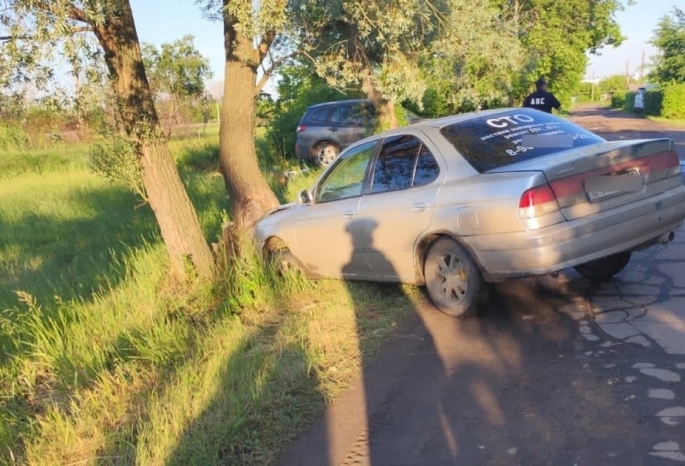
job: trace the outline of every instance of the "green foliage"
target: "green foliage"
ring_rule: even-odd
[[[154,92],[171,94],[178,97],[200,97],[205,91],[205,81],[211,78],[213,74],[209,65],[209,60],[200,54],[194,45],[194,37],[186,34],[182,39],[169,43],[162,44],[160,51],[153,44],[142,44],[141,49],[147,76]]]
[[[113,133],[102,141],[95,144],[91,150],[89,166],[93,172],[115,183],[121,183],[139,195],[142,199],[146,198],[139,165],[135,143],[123,135]]]
[[[634,113],[634,104],[635,100],[636,92],[630,91],[626,93],[624,104],[624,108],[623,106],[624,111],[632,113],[633,111]]]
[[[624,108],[626,104],[627,92],[625,91],[617,91],[612,94],[611,99],[611,107],[614,108]]]
[[[305,51],[306,56],[313,59],[317,73],[325,78],[337,88],[361,88],[369,95],[377,93],[384,99],[421,109],[425,90],[431,89],[429,113],[433,114],[465,107],[475,107],[503,97],[510,88],[510,76],[516,68],[519,50],[512,24],[498,20],[498,12],[489,6],[488,0],[452,0],[437,4],[414,0],[398,0],[390,5],[381,1],[342,0],[314,2],[317,6],[296,9],[296,22],[319,28],[315,39]],[[436,107],[435,95],[448,102],[449,110],[441,110]]]
[[[664,86],[660,92],[662,96],[659,116],[670,119],[685,119],[685,83]]]
[[[625,75],[614,75],[600,81],[597,86],[597,90],[600,92],[604,92],[625,91],[628,89],[628,82]],[[635,81],[631,79],[630,81]]]
[[[569,103],[571,95],[575,93],[586,68],[588,50],[591,54],[606,45],[619,45],[623,39],[618,25],[614,17],[615,12],[622,9],[622,2],[618,0],[569,0],[561,2],[554,0],[532,0],[524,2],[513,2],[506,0],[493,0],[492,3],[498,7],[505,18],[512,18],[517,25],[524,58],[514,96],[519,101],[534,88],[534,83],[541,75],[548,79],[550,89],[565,106]],[[517,12],[515,5],[521,7]]]
[[[661,19],[656,30],[654,32],[652,43],[660,51],[655,60],[655,67],[650,75],[650,79],[659,83],[685,83],[685,11],[674,6],[672,16],[666,15]]]
[[[656,116],[660,116],[662,113],[662,104],[664,95],[663,90],[657,89],[650,89],[652,90],[647,90],[644,96],[644,105],[643,112],[645,115]]]
[[[449,9],[440,25],[439,34],[421,58],[419,65],[427,88],[422,100],[411,107],[413,111],[424,116],[435,117],[475,110],[479,107],[483,109],[512,104],[513,77],[519,72],[522,52],[514,23],[499,16],[499,12],[490,6],[488,0],[474,2],[458,1],[449,2]],[[476,36],[480,40],[471,40]]]
[[[183,130],[177,127],[184,123],[195,122],[208,123],[212,112],[212,104],[206,95],[205,82],[213,76],[208,59],[200,54],[194,45],[194,37],[186,34],[182,39],[169,43],[162,44],[159,50],[152,44],[143,44],[141,50],[144,64],[151,88],[157,97],[156,108],[168,135]]]

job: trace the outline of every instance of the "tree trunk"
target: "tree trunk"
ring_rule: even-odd
[[[393,129],[398,127],[398,123],[394,108],[394,103],[390,100],[385,99],[377,87],[370,64],[364,53],[364,47],[359,38],[359,33],[357,25],[353,23],[346,23],[347,47],[348,60],[355,64],[355,67],[362,76],[366,76],[362,79],[362,91],[366,93],[367,97],[372,103],[378,114],[378,119],[376,127],[377,132]]]
[[[125,0],[117,3],[119,10],[116,14],[108,16],[104,23],[94,25],[95,33],[105,52],[105,57],[117,102],[120,117],[127,134],[136,144],[142,172],[142,179],[149,203],[158,223],[174,269],[184,275],[189,265],[193,266],[197,274],[203,278],[211,278],[215,271],[213,258],[208,244],[202,232],[196,212],[183,185],[172,157],[155,109],[153,99],[144,69],[135,25],[129,1]]]
[[[255,147],[256,52],[250,39],[235,30],[236,19],[225,15],[224,20],[224,33],[226,60],[224,82],[224,98],[220,116],[220,167],[232,203],[234,232],[249,233],[260,218],[270,210],[279,205],[278,200],[262,175],[258,165]],[[230,0],[223,0],[225,4]]]

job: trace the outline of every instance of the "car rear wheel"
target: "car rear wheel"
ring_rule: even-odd
[[[313,149],[313,160],[317,166],[325,167],[331,164],[337,157],[341,150],[334,144],[329,142],[322,142],[315,145]]]
[[[594,280],[607,280],[620,272],[626,267],[630,260],[632,254],[631,251],[625,251],[620,253],[615,254],[591,261],[587,263],[576,266],[575,269],[577,271],[586,278]]]
[[[454,317],[463,317],[474,314],[478,311],[477,307],[483,286],[483,279],[480,272],[464,248],[451,238],[443,237],[433,242],[429,248],[424,263],[424,273],[427,291],[431,300],[441,312]]]

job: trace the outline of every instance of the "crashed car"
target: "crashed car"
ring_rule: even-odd
[[[672,139],[607,140],[567,120],[532,109],[510,108],[484,111],[430,120],[372,136],[351,145],[325,170],[311,188],[300,193],[297,202],[277,208],[258,222],[255,233],[261,251],[282,268],[297,267],[311,277],[405,283],[425,286],[429,296],[438,309],[451,316],[465,316],[476,312],[487,283],[520,277],[553,273],[572,267],[589,280],[605,280],[619,273],[629,262],[632,251],[671,241],[685,218],[685,195],[680,166]]]

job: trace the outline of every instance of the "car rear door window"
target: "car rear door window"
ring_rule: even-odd
[[[340,106],[335,109],[332,114],[331,118],[331,122],[336,123],[342,123],[346,122],[349,118],[351,111],[351,106]]]
[[[571,122],[549,114],[531,109],[523,108],[469,119],[451,124],[442,128],[440,132],[469,163],[480,173],[518,162],[548,155],[574,148],[605,142],[603,138]]]
[[[323,109],[316,110],[312,113],[311,120],[313,122],[315,122],[324,123],[328,121],[328,117],[330,110],[329,108],[321,108]]]
[[[434,181],[438,177],[440,170],[437,162],[432,154],[424,144],[423,144],[419,153],[418,159],[413,182],[413,186],[421,186],[426,185]]]
[[[318,203],[344,199],[361,195],[364,185],[367,169],[374,152],[376,145],[375,141],[360,146],[347,153],[337,161],[319,185],[317,189],[316,200]]]
[[[427,184],[436,179],[439,172],[437,163],[430,152],[417,137],[409,135],[390,137],[384,141],[374,165],[371,189],[371,193],[378,193],[399,190]]]

